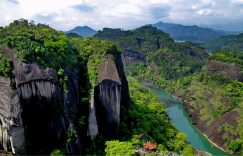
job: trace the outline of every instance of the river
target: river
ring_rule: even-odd
[[[159,96],[160,100],[166,104],[166,109],[169,116],[169,117],[176,128],[187,135],[187,141],[194,147],[200,150],[205,151],[214,155],[215,156],[227,156],[231,155],[221,150],[209,142],[205,136],[192,124],[185,109],[184,109],[182,104],[180,101],[166,93],[163,89],[159,88],[156,87],[150,84],[144,84],[145,86],[150,88],[151,89]]]

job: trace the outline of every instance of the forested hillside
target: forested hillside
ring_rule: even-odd
[[[240,52],[242,52],[243,50],[242,41],[243,43],[243,34],[238,34],[240,35],[233,35],[223,36],[213,40],[211,40],[202,44],[202,48],[203,46],[207,51],[212,52],[216,50],[232,50]]]
[[[89,37],[85,38],[69,38],[64,33],[57,31],[50,27],[42,24],[38,24],[22,19],[13,22],[10,25],[0,29],[0,101],[1,111],[0,118],[1,122],[0,127],[1,134],[5,134],[0,136],[2,150],[15,154],[49,154],[53,155],[88,154],[105,154],[109,155],[120,154],[128,154],[135,155],[135,153],[164,154],[174,153],[188,155],[193,155],[196,151],[186,141],[186,135],[176,130],[169,120],[163,105],[155,95],[148,89],[140,85],[138,81],[134,78],[129,78],[129,86],[125,75],[121,58],[121,50],[112,42]],[[158,37],[158,44],[165,45],[164,38],[173,45],[173,40],[161,33]],[[149,49],[144,47],[145,51]],[[157,49],[153,44],[153,48]]]
[[[165,33],[150,26],[145,26],[132,31],[126,31],[105,29],[101,32],[98,32],[95,37],[101,38],[105,35],[105,39],[113,40],[121,49],[134,50],[143,54],[146,56],[146,61],[136,61],[130,64],[125,68],[128,75],[138,78],[141,81],[151,82],[167,90],[167,91],[183,100],[185,108],[187,108],[192,120],[201,131],[208,136],[208,138],[219,146],[227,150],[237,153],[242,153],[242,105],[243,97],[242,92],[243,88],[242,83],[243,78],[242,59],[241,53],[227,50],[223,51],[219,51],[212,55],[208,56],[206,52],[197,44],[188,42],[182,43],[176,43]],[[115,38],[109,37],[109,32],[115,33]],[[130,59],[127,55],[122,58],[125,60]]]
[[[153,26],[169,34],[170,34],[170,36],[176,40],[180,41],[184,41],[201,42],[205,42],[227,35],[227,33],[222,31],[218,31],[213,29],[201,27],[195,25],[191,26],[187,26],[179,24],[168,23],[158,22],[159,23],[155,23]]]
[[[242,114],[243,112],[243,77],[242,54],[240,53],[229,51],[219,51],[210,56],[209,60],[205,67],[198,73],[193,75],[171,83],[172,85],[166,87],[170,92],[184,100],[184,105],[191,115],[193,122],[197,123],[200,130],[204,132],[209,138],[220,146],[242,155],[243,148],[242,147],[243,139],[242,128],[243,118]]]
[[[204,60],[207,58],[207,53],[201,48],[197,44],[189,42],[181,43],[177,43],[165,33],[150,25],[148,25],[136,29],[133,31],[124,31],[117,29],[103,29],[103,31],[100,31],[93,37],[110,40],[114,42],[123,50],[134,50],[144,54],[147,58],[149,64],[143,62],[139,62],[127,68],[132,68],[128,70],[134,77],[134,74],[139,73],[139,76],[144,77],[150,79],[156,79],[161,76],[161,80],[163,79],[176,79],[183,76],[193,73],[201,68],[205,62]],[[142,73],[138,70],[143,68],[150,68],[150,70],[147,70],[146,73]],[[155,74],[157,75],[150,75]],[[141,74],[147,74],[145,75]]]

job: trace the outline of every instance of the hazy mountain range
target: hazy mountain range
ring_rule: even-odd
[[[232,50],[240,52],[242,52],[243,48],[243,33],[242,33],[238,35],[232,35],[222,36],[213,40],[211,40],[200,45],[203,47],[209,52],[217,50]]]
[[[191,26],[187,26],[179,24],[166,23],[162,22],[159,22],[152,25],[163,31],[169,34],[173,39],[181,41],[190,41],[199,42],[203,42],[218,38],[222,36],[228,35],[234,33],[220,30],[216,30],[209,28],[200,27],[195,25]]]
[[[178,41],[182,41],[203,42],[208,42],[208,41],[216,39],[223,36],[232,35],[234,34],[235,35],[239,34],[239,32],[232,32],[221,30],[217,30],[210,28],[202,27],[194,25],[192,26],[188,26],[180,24],[166,23],[160,21],[160,22],[153,24],[153,26],[169,34],[174,40]],[[75,33],[79,35],[80,36],[84,37],[88,36],[92,36],[98,32],[92,28],[88,26],[78,26],[64,33]]]
[[[96,30],[95,30],[88,26],[78,26],[70,30],[65,32],[66,33],[74,33],[78,34],[78,35],[83,37],[92,36],[96,33]]]

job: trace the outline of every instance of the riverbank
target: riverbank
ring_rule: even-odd
[[[198,126],[198,123],[192,125],[194,125],[194,126],[206,139],[214,146],[227,153],[231,154],[232,153],[228,153],[230,152],[226,150],[218,145],[209,138],[206,134],[202,132]],[[187,112],[188,114],[192,112],[189,112],[188,109],[185,109],[185,106],[182,99],[181,99],[175,95],[171,94],[168,94],[171,96],[181,102],[184,108]],[[191,123],[194,123],[191,118],[192,117],[188,116],[190,119]]]
[[[188,114],[182,103],[182,100],[174,95],[170,95],[166,93],[163,89],[159,88],[154,85],[145,83],[144,86],[148,87],[154,91],[160,98],[162,102],[166,103],[167,110],[168,114],[176,128],[180,131],[188,135],[188,142],[190,142],[194,148],[210,153],[217,156],[218,155],[224,155],[226,156],[231,155],[225,151],[214,143],[204,134],[195,126],[192,124],[191,119]]]
[[[209,138],[206,134],[202,132],[198,126],[198,125],[197,121],[194,125],[197,130],[206,138],[207,138],[208,141],[215,146],[221,150],[227,153],[231,154],[232,153],[228,153],[230,152],[226,150],[218,145]],[[171,96],[176,99],[182,103],[185,110],[186,110],[188,114],[192,112],[189,112],[185,105],[185,104],[182,99],[181,99],[177,96],[173,94],[168,94]],[[190,119],[191,123],[195,123],[191,120],[193,119],[189,116],[188,116]]]
[[[206,138],[207,138],[208,141],[215,146],[221,150],[229,154],[233,154],[231,153],[228,152],[230,151],[227,151],[224,149],[220,147],[215,143],[211,140],[209,139],[207,135],[203,133],[198,129],[202,135]]]

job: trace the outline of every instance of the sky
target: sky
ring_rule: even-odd
[[[97,30],[99,30],[105,27],[131,29],[147,24],[153,24],[159,21],[170,23],[175,23],[187,25],[196,25],[231,31],[243,31],[243,0],[0,0],[0,26],[6,26],[14,20],[22,18],[35,21],[35,23],[40,23],[47,24],[56,29],[66,31],[64,30],[69,30],[76,26],[80,26],[87,25]]]

